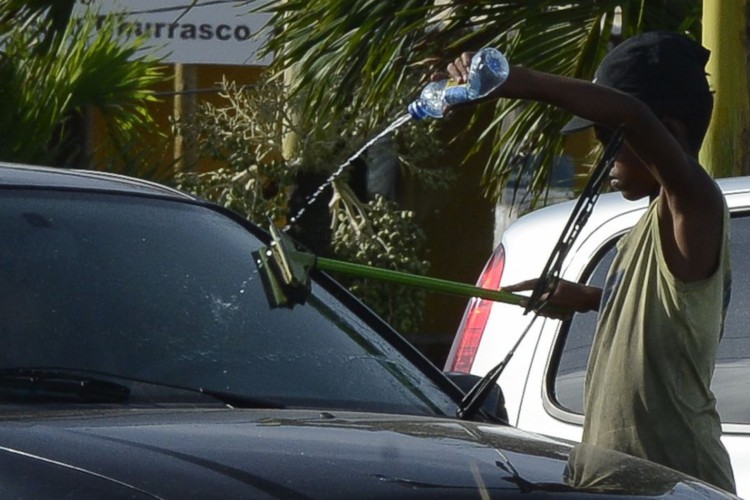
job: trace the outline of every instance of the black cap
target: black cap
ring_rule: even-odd
[[[614,88],[639,98],[647,104],[676,99],[687,99],[705,94],[710,94],[705,68],[710,52],[698,43],[682,34],[662,31],[655,31],[641,34],[627,39],[618,45],[605,56],[595,73],[594,83]],[[573,133],[592,126],[593,122],[579,117],[575,117],[562,128],[561,133]]]

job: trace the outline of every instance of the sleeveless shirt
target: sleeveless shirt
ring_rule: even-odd
[[[686,473],[731,492],[736,491],[728,454],[720,440],[721,422],[710,386],[718,343],[723,333],[724,320],[731,289],[731,279],[728,238],[729,214],[725,204],[721,256],[717,269],[709,278],[695,282],[682,282],[671,273],[666,263],[660,240],[657,201],[652,202],[644,215],[628,234],[621,238],[603,290],[596,336],[591,351],[585,386],[585,416],[583,442],[641,457]]]

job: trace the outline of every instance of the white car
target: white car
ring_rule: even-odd
[[[588,358],[595,328],[596,312],[576,315],[566,322],[539,317],[520,344],[498,381],[504,393],[510,424],[523,429],[572,440],[581,440],[583,418],[583,387]],[[731,211],[731,233],[733,288],[724,337],[721,342],[712,386],[723,422],[723,441],[731,457],[739,496],[750,498],[750,332],[750,177],[721,179],[719,182]],[[494,289],[539,276],[571,212],[574,202],[566,202],[535,211],[519,219],[507,229],[478,281],[480,286]],[[472,299],[467,308],[446,363],[446,370],[484,375],[503,359],[512,348],[533,317],[517,306]],[[618,192],[601,196],[563,264],[561,274],[564,279],[602,285],[614,253],[615,242],[636,223],[646,208],[646,201],[628,202]]]

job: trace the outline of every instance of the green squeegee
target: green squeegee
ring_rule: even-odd
[[[273,240],[269,247],[263,247],[255,254],[256,260],[266,291],[270,307],[291,307],[304,302],[310,291],[310,273],[312,269],[341,273],[358,277],[376,279],[453,295],[468,297],[477,297],[494,301],[516,305],[524,305],[528,299],[523,296],[501,291],[486,289],[466,284],[352,263],[324,258],[297,249],[293,241],[272,224],[269,229]]]

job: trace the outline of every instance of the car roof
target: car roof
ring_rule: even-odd
[[[599,198],[591,215],[591,225],[596,226],[603,221],[607,220],[616,215],[631,211],[645,209],[649,201],[645,198],[635,201],[625,200],[619,192],[603,193]],[[549,224],[550,218],[566,220],[578,200],[574,199],[540,208],[524,215],[518,220],[523,220],[525,225],[540,223]],[[724,195],[750,194],[750,175],[741,177],[724,178],[716,180]],[[513,228],[513,224],[507,228],[508,232]],[[732,202],[729,207],[732,208]]]
[[[734,177],[717,179],[716,181],[725,195],[737,192],[750,192],[750,176],[744,176],[740,177]]]
[[[56,168],[12,163],[0,162],[0,187],[21,187],[86,190],[136,194],[193,200],[194,198],[180,191],[156,183],[112,173],[62,168]]]

